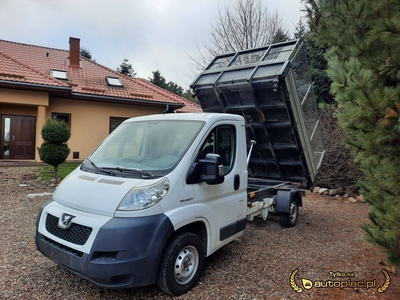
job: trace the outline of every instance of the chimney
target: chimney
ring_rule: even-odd
[[[70,46],[69,55],[70,67],[75,67],[79,68],[80,66],[80,40],[81,39],[77,38],[70,37],[69,42]]]

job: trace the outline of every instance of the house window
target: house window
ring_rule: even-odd
[[[68,80],[68,72],[63,70],[59,70],[51,69],[50,71],[50,75],[55,78],[58,79],[64,80]]]
[[[118,77],[114,77],[106,76],[106,80],[108,85],[113,86],[118,86],[122,87],[123,86],[121,81]]]
[[[127,119],[129,118],[117,117],[110,117],[110,122],[109,133],[110,133],[116,129],[121,123]]]
[[[61,113],[52,113],[52,118],[58,121],[62,121],[66,122],[69,126],[70,128],[71,126],[71,114]]]
[[[4,117],[3,120],[4,120],[3,127],[3,139],[3,158],[9,158],[10,146],[10,134],[11,122],[11,118],[9,117]]]

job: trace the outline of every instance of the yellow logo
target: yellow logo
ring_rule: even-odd
[[[301,279],[302,287],[298,286],[295,279],[296,276],[299,271],[298,268],[291,273],[289,281],[291,287],[294,291],[298,293],[302,293],[303,289],[308,290],[312,288],[338,288],[342,289],[347,288],[363,288],[368,289],[377,287],[376,279],[372,280],[358,281],[349,279],[345,280],[327,280],[323,281],[319,280],[314,281],[304,278]],[[377,288],[377,293],[382,293],[388,289],[391,282],[391,278],[386,270],[382,269],[381,271],[384,275],[385,279],[383,285]],[[346,277],[348,278],[355,277],[354,272],[348,272],[332,271],[328,273],[330,277],[337,278],[341,278]]]
[[[303,287],[307,290],[311,289],[313,286],[313,282],[311,280],[305,279],[303,277],[302,281]]]
[[[389,275],[387,271],[383,269],[380,271],[383,273],[385,277],[385,281],[383,285],[379,288],[376,290],[380,293],[382,293],[387,290],[390,284],[391,280]]]

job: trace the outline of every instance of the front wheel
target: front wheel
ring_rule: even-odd
[[[185,232],[175,236],[166,247],[162,257],[157,278],[157,284],[160,289],[166,293],[176,296],[178,296],[187,292],[194,286],[200,277],[203,269],[204,259],[204,252],[202,242],[195,234]]]
[[[298,205],[297,203],[293,198],[290,203],[289,212],[290,213],[281,213],[279,216],[279,221],[282,227],[292,227],[296,225],[298,217]]]

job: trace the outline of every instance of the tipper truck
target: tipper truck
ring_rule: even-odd
[[[299,40],[219,56],[194,80],[191,87],[204,112],[200,113],[178,113],[143,116],[126,120],[115,130],[72,172],[58,185],[50,200],[43,205],[38,214],[35,238],[37,249],[51,260],[74,273],[102,287],[125,288],[156,284],[163,291],[172,295],[180,295],[187,292],[195,285],[202,273],[204,258],[244,234],[247,223],[257,217],[266,220],[270,214],[277,215],[281,226],[292,227],[297,222],[304,189],[313,187],[324,154],[317,110],[307,66],[304,44]]]

